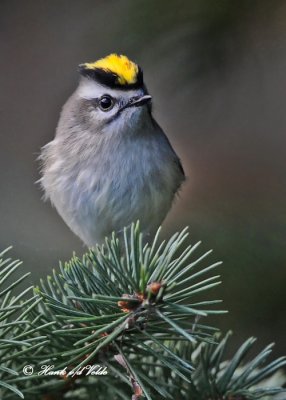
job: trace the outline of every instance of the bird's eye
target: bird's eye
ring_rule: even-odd
[[[114,105],[114,100],[111,96],[107,95],[103,95],[99,100],[99,106],[101,110],[105,111],[109,111]]]

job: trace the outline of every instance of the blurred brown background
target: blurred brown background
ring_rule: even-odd
[[[51,207],[41,201],[41,194],[35,182],[39,177],[36,159],[42,146],[52,139],[62,104],[77,84],[77,64],[94,60],[113,52],[126,54],[143,66],[148,89],[154,97],[156,118],[165,130],[183,162],[189,180],[164,224],[164,234],[168,235],[189,224],[192,242],[203,240],[202,249],[214,248],[214,259],[223,259],[223,285],[212,294],[223,299],[231,314],[216,319],[216,324],[225,329],[234,328],[236,343],[250,335],[259,336],[259,346],[274,340],[277,344],[276,354],[285,353],[286,224],[286,167],[285,163],[286,125],[285,99],[286,95],[286,1],[140,0],[49,0],[0,0],[0,142],[1,206],[0,247],[14,246],[13,255],[24,260],[24,270],[32,270],[31,282],[35,282],[58,264],[58,259],[67,260],[74,249],[79,255],[85,250]]]

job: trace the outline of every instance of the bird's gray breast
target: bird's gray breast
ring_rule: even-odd
[[[44,176],[43,183],[48,179],[52,182],[49,197],[66,223],[86,244],[91,245],[103,241],[104,237],[114,231],[118,232],[133,221],[140,220],[143,231],[152,233],[163,220],[171,205],[175,193],[181,182],[177,165],[177,157],[164,134],[155,124],[147,130],[132,135],[125,133],[110,137],[101,135],[100,139],[95,140],[93,133],[87,131],[82,139],[83,145],[78,147],[76,155],[64,147],[66,142],[54,144],[58,149],[62,146],[60,156],[56,158],[56,162],[49,162]]]
[[[80,172],[74,184],[83,187],[79,190],[80,196],[78,207],[78,220],[86,219],[87,224],[93,224],[90,228],[90,235],[96,235],[100,230],[104,236],[113,231],[118,231],[127,226],[133,221],[140,219],[143,230],[152,231],[162,222],[171,205],[176,186],[176,176],[174,156],[159,133],[159,132],[148,138],[141,136],[136,138],[130,137],[108,146],[108,152],[101,152],[92,159],[90,165]]]

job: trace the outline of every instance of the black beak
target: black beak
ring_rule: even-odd
[[[134,98],[131,104],[131,106],[137,106],[135,107],[143,105],[149,102],[150,100],[151,102],[152,97],[149,95],[145,95],[139,98]]]
[[[132,107],[136,107],[141,106],[151,101],[152,97],[149,95],[144,95],[140,97],[135,97],[130,99],[129,102],[121,107],[120,110],[121,111],[127,108]]]

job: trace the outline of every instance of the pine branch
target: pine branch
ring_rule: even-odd
[[[2,398],[1,392],[9,391],[24,399],[22,392],[17,389],[14,384],[8,382],[10,377],[19,376],[20,365],[14,361],[18,360],[20,355],[23,354],[27,357],[35,351],[35,349],[44,344],[45,337],[41,336],[32,335],[39,330],[39,327],[34,327],[33,322],[28,317],[31,310],[36,307],[39,300],[35,300],[37,296],[27,298],[27,295],[32,293],[32,287],[28,288],[16,296],[13,294],[20,283],[26,279],[29,273],[25,274],[16,280],[9,282],[22,263],[18,260],[11,260],[11,258],[5,258],[9,248],[0,253],[0,358],[1,362],[0,369],[0,398]]]
[[[33,318],[39,317],[39,324],[45,325],[40,334],[49,337],[49,346],[38,353],[37,364],[53,364],[57,370],[68,366],[68,372],[95,363],[108,361],[112,368],[118,370],[119,365],[114,356],[121,354],[129,365],[127,375],[131,385],[140,387],[145,396],[150,399],[149,395],[150,387],[162,392],[158,385],[145,374],[137,375],[137,365],[133,365],[134,353],[138,362],[142,353],[155,354],[164,366],[169,369],[169,373],[174,370],[185,380],[189,382],[189,375],[193,368],[189,360],[182,360],[164,344],[179,341],[190,343],[204,341],[213,341],[212,335],[215,328],[202,324],[198,324],[197,320],[210,314],[225,312],[212,307],[220,302],[212,300],[200,301],[195,299],[220,283],[218,275],[209,277],[209,273],[222,263],[217,263],[207,266],[202,263],[210,252],[195,258],[193,254],[200,244],[188,245],[182,250],[188,235],[186,229],[174,235],[169,241],[158,244],[158,233],[152,243],[144,246],[138,223],[124,232],[124,251],[122,255],[122,246],[114,235],[100,248],[96,248],[80,259],[74,256],[70,262],[60,266],[60,273],[55,272],[35,291],[43,300],[38,309],[33,311]],[[33,389],[43,384],[33,378]],[[54,387],[52,382],[49,389],[58,389],[58,380]]]
[[[11,371],[5,371],[4,389],[5,400],[15,399],[16,394],[7,389],[7,384],[17,388],[30,400],[87,400],[124,399],[133,400],[146,399],[227,400],[274,399],[277,393],[282,393],[281,383],[269,382],[269,387],[265,387],[264,379],[275,379],[275,373],[285,366],[285,358],[281,358],[263,366],[271,351],[270,345],[249,362],[245,364],[245,357],[255,341],[251,337],[238,350],[230,361],[224,361],[229,335],[221,339],[215,328],[205,324],[205,316],[225,312],[216,308],[220,300],[206,300],[202,297],[220,283],[219,276],[211,273],[222,263],[206,264],[206,258],[211,252],[193,258],[200,244],[190,245],[186,243],[188,234],[186,229],[176,234],[168,241],[160,244],[158,240],[159,230],[152,244],[144,246],[138,224],[124,231],[123,246],[114,235],[103,246],[90,250],[81,260],[75,256],[56,271],[35,289],[36,298],[23,302],[24,310],[20,315],[29,325],[24,331],[20,325],[8,325],[10,339],[23,340],[18,347],[11,341],[0,344],[0,352]],[[63,376],[46,376],[35,373],[27,377],[19,373],[27,361],[38,371],[44,365],[53,365],[55,370],[65,369]],[[97,364],[107,367],[108,375],[102,376],[90,374],[86,366]],[[12,312],[5,302],[0,304],[4,312]],[[32,352],[28,352],[26,343],[31,344]],[[74,374],[80,369],[81,375]],[[15,371],[20,375],[11,375]]]
[[[233,356],[231,360],[227,361],[224,358],[231,333],[229,332],[225,337],[221,337],[221,334],[215,334],[214,338],[217,343],[202,343],[189,346],[184,341],[174,345],[173,351],[175,351],[178,357],[190,360],[194,368],[190,375],[190,382],[183,381],[180,376],[176,374],[171,378],[167,375],[164,366],[159,370],[153,371],[156,375],[157,384],[162,388],[168,388],[168,394],[173,398],[197,400],[247,400],[276,398],[275,395],[279,394],[286,393],[286,389],[281,388],[280,384],[286,384],[286,376],[276,373],[286,366],[286,357],[281,357],[267,364],[266,362],[272,351],[273,344],[269,345],[248,362],[248,352],[252,349],[255,339],[251,338],[247,339],[238,349]],[[149,358],[145,365],[141,363],[142,370],[151,368],[156,365],[157,359],[156,357]],[[154,399],[158,397],[151,397]]]

